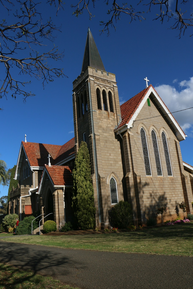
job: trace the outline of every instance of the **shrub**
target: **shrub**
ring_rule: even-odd
[[[157,221],[156,218],[150,217],[147,221],[147,226],[156,226],[157,225]]]
[[[72,230],[72,226],[71,222],[67,222],[61,229],[61,232],[66,232]]]
[[[4,227],[6,230],[7,232],[9,228],[10,227],[14,228],[14,227],[16,224],[17,219],[19,218],[17,214],[10,214],[8,215],[7,215],[4,217],[2,222]]]
[[[18,235],[31,234],[31,222],[36,218],[33,216],[28,216],[30,217],[26,217],[22,220],[24,221],[20,221],[18,227],[17,226],[17,230],[16,234]],[[36,229],[38,226],[36,219],[33,223],[33,229]]]
[[[43,226],[43,231],[46,233],[53,232],[51,231],[56,231],[56,225],[55,221],[51,220],[49,220],[45,222]]]
[[[3,224],[0,224],[0,232],[5,232],[5,227],[4,229]]]
[[[188,214],[187,217],[189,220],[193,220],[193,214]]]
[[[109,220],[112,227],[115,227],[120,229],[124,229],[131,225],[133,221],[133,218],[131,206],[128,202],[121,201],[113,207],[111,209],[109,212]]]

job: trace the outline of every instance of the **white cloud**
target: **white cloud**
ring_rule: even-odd
[[[156,87],[155,88],[158,93],[165,103],[172,113],[173,112],[184,109],[188,108],[193,107],[193,77],[192,77],[188,80],[184,80],[180,82],[179,83],[179,90],[177,89],[173,86],[163,84]],[[184,111],[176,113],[173,113],[174,116],[186,133],[189,132],[193,131],[193,109],[189,109]],[[177,84],[177,80],[174,80],[173,83]]]
[[[74,131],[70,131],[67,133],[72,134],[74,133]]]

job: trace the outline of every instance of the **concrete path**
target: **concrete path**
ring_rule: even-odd
[[[158,288],[163,289],[193,288],[193,258],[185,257],[165,256],[138,254],[132,254],[104,252],[80,250],[61,249],[59,248],[20,244],[3,242],[3,238],[0,241],[0,262],[7,263],[31,269],[35,274],[39,273],[44,275],[48,275],[60,280],[65,283],[83,288],[94,289],[115,289],[119,288],[140,289],[145,289]]]

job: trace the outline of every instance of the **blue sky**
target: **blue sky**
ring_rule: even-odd
[[[94,38],[106,70],[116,74],[120,100],[123,103],[145,88],[145,79],[146,75],[150,81],[171,111],[172,112],[193,106],[193,59],[192,55],[193,47],[193,37],[189,37],[191,32],[187,30],[184,36],[179,40],[177,31],[169,29],[172,22],[162,24],[158,21],[152,21],[153,15],[149,14],[146,20],[141,22],[134,21],[130,25],[127,16],[122,16],[116,25],[116,31],[111,28],[109,37],[106,33],[101,34],[100,20],[106,19],[105,10],[107,6],[98,1],[94,11],[95,17],[91,20],[86,12],[77,18],[72,15],[73,9],[65,3],[64,10],[55,15],[53,7],[43,5],[42,10],[44,17],[52,16],[57,25],[61,26],[61,33],[57,32],[54,44],[58,46],[60,51],[64,51],[64,59],[54,64],[63,68],[64,72],[68,77],[58,79],[42,88],[41,80],[31,79],[31,84],[26,87],[37,95],[24,102],[20,96],[15,100],[9,95],[5,98],[0,99],[0,105],[3,109],[0,113],[1,130],[0,153],[0,158],[6,162],[8,168],[12,168],[17,162],[20,145],[26,133],[28,142],[37,142],[62,145],[74,136],[72,101],[72,81],[80,74],[81,70],[88,27],[90,28]],[[181,148],[183,160],[193,166],[193,109],[173,114],[187,134],[187,139],[181,143]],[[8,187],[0,186],[0,196],[7,194]],[[187,10],[193,12],[193,4],[188,3]],[[0,66],[1,79],[4,75],[4,69]]]

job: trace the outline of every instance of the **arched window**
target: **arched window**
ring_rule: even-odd
[[[116,180],[112,177],[110,180],[110,187],[111,199],[111,203],[113,204],[117,204],[118,202],[117,189],[117,185]]]
[[[164,151],[166,164],[167,170],[169,176],[172,176],[172,172],[170,159],[168,147],[166,136],[164,132],[162,132],[162,140]]]
[[[80,115],[80,100],[78,96],[77,101],[77,116],[79,119]]]
[[[81,110],[83,116],[84,114],[84,99],[82,93],[81,95]]]
[[[106,111],[108,111],[107,101],[106,92],[105,90],[102,91],[103,99],[103,109]]]
[[[97,101],[98,109],[102,110],[101,101],[100,91],[99,88],[97,88],[96,93],[97,97]]]
[[[87,97],[86,91],[85,90],[84,97],[85,111],[86,112],[88,112],[88,108]]]
[[[154,151],[155,160],[156,164],[157,171],[157,175],[160,176],[162,175],[162,172],[160,159],[158,146],[156,134],[154,130],[152,130],[151,134],[152,140]]]
[[[145,130],[142,127],[140,132],[141,136],[142,148],[143,152],[144,160],[146,175],[151,175],[151,170],[149,158],[147,143]]]
[[[109,90],[108,95],[109,101],[110,111],[113,112],[114,112],[113,105],[112,94]]]

